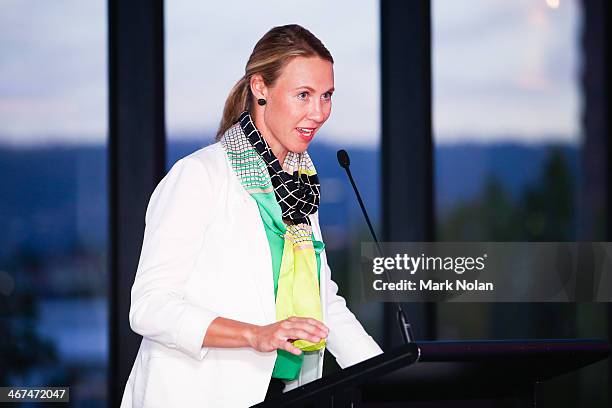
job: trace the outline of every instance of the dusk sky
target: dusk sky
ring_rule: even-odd
[[[580,11],[573,0],[562,0],[556,9],[556,0],[439,0],[433,2],[434,127],[436,142],[513,140],[528,143],[553,140],[575,143],[579,141],[579,49]],[[306,8],[303,3],[283,1],[248,2],[232,0],[213,3],[190,0],[166,1],[166,52],[167,126],[170,137],[210,135],[216,130],[225,98],[234,82],[243,74],[246,61],[256,41],[272,26],[298,22],[319,37],[334,55],[335,87],[332,115],[320,133],[319,140],[329,143],[349,145],[376,145],[380,136],[379,16],[377,1],[311,1]],[[3,57],[0,61],[0,143],[16,145],[50,143],[105,143],[107,125],[106,8],[103,0],[64,0],[51,2],[35,0],[0,0],[0,45]]]

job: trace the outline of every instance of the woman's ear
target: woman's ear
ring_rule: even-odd
[[[267,99],[267,88],[265,84],[261,75],[256,74],[251,77],[250,82],[250,87],[252,93],[256,99],[260,98]]]

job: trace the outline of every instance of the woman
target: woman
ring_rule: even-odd
[[[306,149],[330,114],[333,89],[333,59],[320,40],[298,24],[273,28],[257,43],[246,66],[245,74],[228,95],[216,142],[178,161],[156,188],[148,205],[142,252],[132,292],[130,325],[143,339],[122,399],[122,407],[249,406],[321,377],[324,348],[329,349],[343,369],[383,352],[349,311],[330,276],[318,221],[319,185],[316,171]]]

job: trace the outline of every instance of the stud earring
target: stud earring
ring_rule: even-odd
[[[261,98],[260,97],[257,101],[258,105],[262,106],[266,104],[266,100]]]

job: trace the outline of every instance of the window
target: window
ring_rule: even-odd
[[[575,1],[556,2],[496,2],[473,0],[459,3],[433,2],[433,81],[436,170],[437,226],[438,238],[446,240],[488,240],[507,241],[538,240],[561,241],[575,239],[577,168],[582,139],[580,122],[579,33],[580,10]]]
[[[70,399],[73,406],[104,406],[106,402],[108,349],[107,344],[107,185],[106,146],[107,118],[106,3],[102,1],[58,1],[52,2],[21,1],[4,3],[0,15],[2,58],[0,62],[0,171],[3,175],[0,179],[0,222],[3,232],[0,236],[0,383],[4,386],[70,386]]]
[[[584,191],[584,162],[585,136],[581,121],[585,106],[582,76],[584,52],[582,41],[584,3],[575,0],[517,1],[466,0],[461,2],[436,1],[432,3],[433,97],[435,161],[436,231],[439,241],[573,241],[579,238],[579,211],[592,211],[581,205],[580,191]],[[493,338],[538,338],[607,337],[606,328],[597,323],[606,321],[605,304],[549,303],[544,304],[464,303],[458,304],[438,303],[437,326],[440,339]],[[590,395],[589,401],[605,406],[610,397],[604,387],[595,385],[595,379],[607,378],[605,366],[591,367],[549,383],[537,392],[554,406],[577,406],[581,395]],[[569,390],[560,396],[557,389]]]

